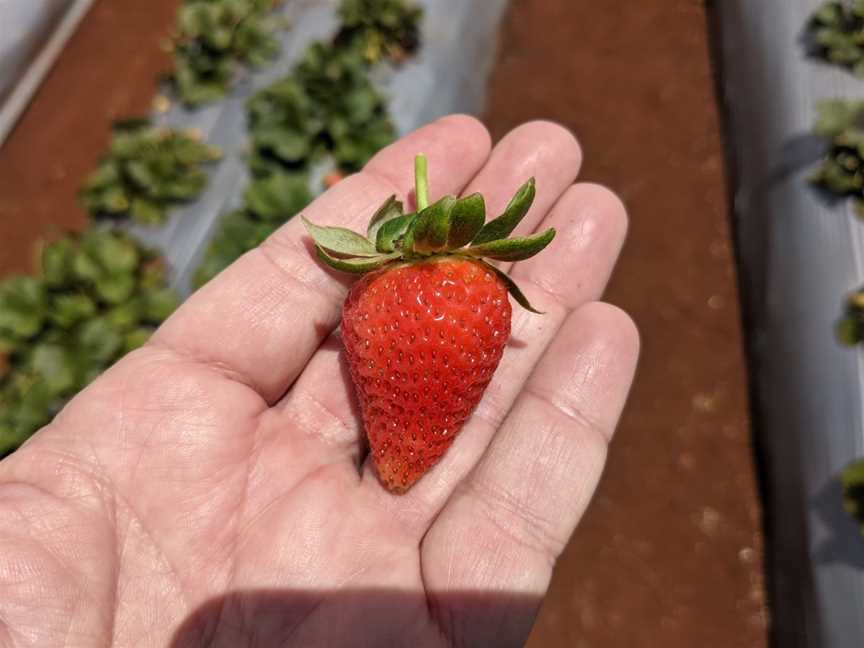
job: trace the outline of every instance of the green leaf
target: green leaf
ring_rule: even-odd
[[[340,271],[355,274],[360,274],[376,270],[397,259],[402,255],[396,253],[368,258],[358,258],[342,259],[334,257],[329,254],[320,246],[316,246],[316,251],[319,258],[325,263],[332,268]]]
[[[307,205],[311,200],[307,179],[304,174],[299,174],[279,172],[262,179],[254,181],[245,192],[244,197],[247,208],[255,215],[266,220],[279,220],[283,222],[292,217]]]
[[[128,353],[144,345],[152,335],[154,329],[147,327],[139,327],[127,333],[124,337],[124,352]]]
[[[151,323],[158,324],[162,322],[166,319],[175,311],[179,304],[179,299],[177,294],[172,290],[168,288],[162,288],[148,292],[143,295],[143,305],[142,318],[146,321]]]
[[[857,123],[864,115],[864,102],[843,100],[828,100],[817,103],[818,117],[814,130],[817,135],[832,136],[838,134]]]
[[[450,215],[451,222],[447,245],[447,249],[454,250],[462,247],[470,243],[483,227],[485,220],[485,202],[482,194],[476,193],[457,200]]]
[[[57,294],[52,301],[50,315],[49,315],[52,322],[61,328],[66,329],[81,321],[91,317],[96,313],[96,305],[89,297],[83,294]]]
[[[94,363],[100,366],[105,366],[115,359],[121,348],[123,340],[119,331],[104,317],[98,317],[85,322],[78,331],[78,343],[82,352]]]
[[[139,300],[131,300],[118,305],[108,310],[105,315],[106,320],[115,331],[127,331],[131,329],[140,321],[141,317],[142,306]]]
[[[100,298],[109,304],[119,304],[127,300],[133,294],[135,287],[135,278],[131,275],[119,274],[117,275],[107,275],[98,279],[95,284],[96,291]]]
[[[42,275],[47,285],[53,287],[59,287],[67,284],[73,279],[72,272],[72,262],[74,255],[74,243],[68,239],[61,239],[44,247],[41,256],[41,263]]]
[[[501,216],[485,224],[471,243],[477,245],[508,237],[518,225],[528,212],[535,197],[535,181],[532,177],[519,189],[510,202]]]
[[[96,261],[83,251],[79,250],[73,258],[72,267],[75,277],[78,279],[90,281],[96,281],[102,276],[104,272],[102,268]]]
[[[320,227],[308,221],[305,217],[300,217],[307,231],[313,239],[317,246],[333,254],[354,257],[376,257],[381,256],[373,243],[359,234],[348,229],[339,227]]]
[[[84,244],[92,243],[92,250],[102,267],[110,273],[130,273],[137,267],[140,258],[137,246],[130,240],[107,231],[98,233]]]
[[[384,222],[377,231],[376,242],[376,248],[383,253],[388,253],[396,250],[397,244],[405,235],[416,218],[416,214],[405,214],[388,220]]]
[[[31,277],[11,277],[0,282],[0,332],[5,337],[21,340],[33,337],[42,329],[46,315],[45,291],[41,281]]]
[[[491,241],[480,245],[475,245],[465,249],[464,253],[473,256],[489,258],[502,261],[519,261],[532,257],[544,249],[553,239],[556,233],[553,227],[543,232],[527,237],[521,237]]]
[[[545,314],[534,308],[518,286],[507,274],[494,266],[483,262],[485,266],[492,270],[502,281],[515,301],[528,311],[537,314]]]
[[[136,198],[132,200],[130,212],[133,220],[143,225],[158,225],[164,222],[167,216],[165,209],[161,206],[151,201],[141,198]]]
[[[429,254],[446,250],[450,232],[451,214],[456,203],[456,199],[451,196],[445,196],[417,214],[416,218],[410,230],[410,246],[406,245],[405,250],[409,253]]]
[[[862,530],[864,530],[864,460],[858,460],[848,465],[843,471],[840,478],[843,487],[844,497],[843,504],[848,513],[856,519],[862,526]]]
[[[840,342],[847,346],[854,346],[862,341],[861,328],[857,317],[848,314],[846,317],[841,318],[837,324],[836,331],[837,336]]]
[[[36,373],[54,394],[61,394],[70,390],[75,386],[75,373],[72,358],[68,351],[59,345],[39,344],[32,351],[30,363]]]
[[[367,238],[372,241],[376,241],[378,231],[386,222],[403,215],[403,206],[401,202],[397,200],[395,194],[389,197],[375,213],[372,217],[367,228]]]

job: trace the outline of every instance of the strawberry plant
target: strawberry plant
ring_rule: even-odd
[[[0,458],[12,451],[40,427],[48,422],[67,400],[123,354],[143,344],[156,326],[176,308],[177,296],[165,285],[165,269],[159,257],[138,245],[129,236],[97,227],[77,236],[68,236],[46,246],[41,251],[40,275],[10,277],[0,281]]]
[[[850,515],[854,517],[860,524],[864,533],[864,459],[853,462],[847,466],[841,474],[841,480],[844,492],[844,507]]]
[[[204,164],[219,159],[220,151],[200,141],[194,135],[151,125],[145,120],[129,120],[115,123],[108,153],[100,162],[98,168],[86,179],[80,195],[83,204],[93,217],[131,218],[136,222],[147,225],[157,225],[165,222],[169,207],[195,198],[206,184],[207,177],[202,168]]]
[[[201,265],[197,268],[193,281],[196,287],[203,285],[244,253],[260,244],[282,224],[294,216],[312,200],[308,187],[308,178],[304,175],[279,172],[253,182],[244,194],[244,207],[223,216],[216,234],[206,249]]]
[[[853,198],[860,213],[864,207],[864,128],[864,102],[839,100],[822,102],[819,107],[819,118],[815,127],[815,133],[826,138],[828,148],[822,164],[811,176],[811,182],[838,197],[848,197]]]
[[[195,286],[202,285],[248,250],[263,242],[275,229],[301,211],[312,199],[308,186],[307,174],[314,162],[329,159],[338,169],[328,175],[330,183],[347,172],[359,170],[371,156],[395,138],[395,132],[387,115],[385,100],[369,81],[367,65],[356,52],[335,49],[323,43],[311,45],[294,72],[264,89],[251,98],[248,106],[251,138],[250,166],[255,178],[244,196],[244,207],[224,216],[192,280]]]
[[[420,42],[419,27],[423,12],[421,8],[403,0],[342,0],[338,12],[341,23],[341,27],[335,43],[356,48],[371,63],[376,63],[385,58],[398,62],[416,50]]]
[[[858,76],[864,76],[864,1],[830,0],[819,7],[811,18],[808,31],[812,46],[813,53],[826,61],[846,67]]]
[[[844,309],[844,313],[838,324],[837,331],[838,337],[842,343],[850,346],[861,343],[864,339],[864,289],[859,289],[849,294],[846,298]]]
[[[521,261],[541,252],[555,237],[555,229],[524,237],[509,237],[531,206],[535,193],[533,178],[523,185],[499,217],[486,223],[485,202],[480,193],[460,198],[446,196],[429,206],[425,157],[418,156],[416,164],[416,212],[406,213],[394,196],[388,199],[372,217],[365,236],[340,227],[321,227],[303,219],[321,261],[337,270],[364,276],[352,286],[343,306],[341,329],[350,371],[357,393],[371,454],[381,481],[391,492],[405,492],[442,457],[481,398],[498,364],[510,334],[511,312],[508,292],[521,307],[537,313],[513,281],[486,260]]]
[[[303,170],[313,161],[330,155],[339,168],[348,171],[358,170],[376,152],[395,138],[395,132],[387,114],[385,99],[369,80],[368,69],[362,57],[354,51],[335,48],[323,43],[316,43],[309,47],[293,73],[259,92],[248,102],[252,144],[251,167],[254,173],[261,175],[280,169]]]
[[[177,30],[173,40],[175,68],[170,78],[182,102],[189,106],[196,106],[220,99],[226,94],[241,66],[258,67],[275,57],[280,49],[276,32],[285,26],[282,19],[270,13],[276,3],[272,0],[187,0],[179,10]]]

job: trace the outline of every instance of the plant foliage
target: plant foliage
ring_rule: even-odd
[[[398,62],[414,52],[418,48],[420,41],[420,24],[423,13],[423,9],[403,0],[343,0],[339,8],[341,27],[336,39],[336,44],[344,44],[355,48],[371,63],[376,63],[385,58]]]
[[[164,265],[158,256],[137,244],[126,235],[102,228],[90,228],[79,236],[68,236],[43,247],[39,276],[13,276],[0,281],[0,457],[12,451],[41,426],[47,423],[67,400],[122,355],[144,343],[154,328],[176,308],[177,296],[166,286]]]
[[[858,76],[864,76],[864,0],[829,0],[820,6],[811,18],[808,31],[814,55],[827,61],[847,68]]]
[[[309,47],[293,73],[264,89],[252,97],[248,105],[252,147],[250,164],[254,174],[263,175],[278,170],[306,170],[312,162],[330,156],[343,171],[358,171],[371,156],[394,139],[395,132],[386,110],[385,98],[370,81],[367,63],[358,52],[350,49],[340,49],[318,42]]]
[[[308,179],[305,175],[279,172],[253,182],[244,195],[244,208],[229,213],[222,217],[218,230],[206,250],[201,265],[197,268],[193,282],[196,287],[204,284],[247,251],[259,245],[282,224],[300,212],[312,199],[308,186]]]
[[[819,118],[814,130],[817,134],[826,138],[827,146],[826,154],[820,166],[811,176],[810,181],[839,198],[853,198],[859,211],[864,207],[864,102],[856,101],[835,100],[821,103],[819,107]]]
[[[279,53],[277,32],[285,26],[284,21],[270,12],[275,4],[274,0],[187,0],[179,10],[177,28],[173,45],[175,64],[171,80],[182,102],[189,106],[196,106],[218,100],[224,97],[241,67],[260,67]]]
[[[864,533],[864,458],[854,462],[847,466],[841,474],[841,480],[844,492],[844,507],[850,515],[854,517],[860,524]]]
[[[220,158],[219,150],[204,143],[191,134],[153,126],[145,120],[130,120],[115,123],[108,152],[100,162],[97,169],[86,179],[80,195],[85,207],[93,217],[131,218],[136,222],[146,225],[157,225],[165,222],[169,207],[196,198],[208,181],[202,165]]]

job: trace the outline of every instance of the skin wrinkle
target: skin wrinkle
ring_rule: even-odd
[[[30,519],[22,510],[17,509],[19,516],[27,521],[23,526],[32,544],[39,549],[40,556],[35,560],[46,560],[55,567],[59,569],[59,572],[67,576],[73,582],[77,581],[75,570],[67,564],[65,560],[47,545],[41,534],[37,534],[34,525],[30,524]],[[0,487],[1,494],[3,487],[7,488],[13,484],[23,486],[27,489],[34,489],[38,491],[40,496],[53,499],[57,499],[54,495],[35,485],[25,482],[4,482]],[[75,619],[74,610],[78,609],[77,596],[73,602],[72,612],[69,616],[64,634],[67,638]],[[0,501],[9,502],[11,498],[5,497],[0,497]],[[43,573],[44,569],[37,569],[37,574]],[[54,569],[51,573],[57,573]]]
[[[498,532],[502,533],[514,544],[542,557],[551,569],[567,538],[557,537],[552,531],[555,525],[552,521],[538,516],[530,509],[530,505],[516,498],[505,489],[494,487],[483,479],[468,479],[457,487],[457,497],[463,497],[474,502],[486,521],[492,524]],[[517,529],[512,528],[506,521],[511,520],[517,524]]]
[[[362,426],[351,412],[341,414],[330,407],[315,395],[314,389],[291,394],[286,412],[295,414],[298,423],[306,422],[310,419],[301,418],[303,409],[311,406],[319,415],[311,419],[317,424],[302,432],[307,438],[316,439],[334,447],[343,449],[346,455],[351,455],[356,448],[362,430]],[[335,427],[337,432],[341,431],[347,434],[341,435],[334,433],[326,434],[329,426],[321,421],[319,417],[328,419]]]
[[[139,351],[143,352],[152,351],[169,353],[178,361],[183,364],[188,364],[192,366],[205,368],[213,372],[217,376],[246,387],[256,394],[262,400],[261,411],[266,411],[268,405],[262,396],[260,391],[251,381],[247,381],[246,377],[223,362],[212,358],[197,357],[194,353],[189,350],[174,346],[164,341],[159,337],[154,335]]]

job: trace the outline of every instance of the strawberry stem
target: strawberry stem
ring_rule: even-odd
[[[428,183],[427,158],[422,153],[415,156],[415,192],[417,211],[418,213],[429,206],[428,193]]]

